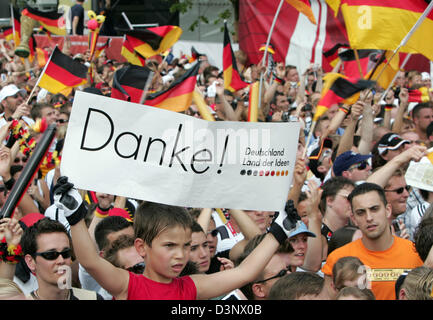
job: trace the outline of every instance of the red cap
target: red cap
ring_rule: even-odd
[[[24,223],[27,227],[30,227],[38,221],[44,218],[45,218],[45,216],[39,213],[29,213],[20,219],[20,221]]]

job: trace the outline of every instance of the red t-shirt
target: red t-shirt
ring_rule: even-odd
[[[196,300],[197,296],[197,292],[196,287],[192,279],[188,276],[178,278],[174,278],[172,282],[168,284],[156,282],[143,276],[129,272],[129,276],[128,295],[127,300]]]

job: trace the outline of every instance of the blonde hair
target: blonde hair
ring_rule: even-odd
[[[341,290],[345,287],[344,282],[347,281],[354,281],[362,275],[361,270],[365,271],[366,268],[360,269],[363,265],[362,261],[356,257],[349,256],[340,258],[334,265],[332,274],[334,286],[337,290]]]
[[[433,269],[423,266],[411,270],[406,277],[400,289],[404,289],[407,300],[433,300]]]
[[[376,300],[375,297],[374,293],[369,289],[361,289],[357,287],[345,287],[336,295],[336,300],[339,300],[339,298],[344,297],[352,296],[356,298],[358,299],[356,300]]]

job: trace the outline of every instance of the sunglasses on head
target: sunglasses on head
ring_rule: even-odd
[[[282,269],[282,270],[278,272],[279,273],[269,278],[262,280],[254,282],[256,283],[263,283],[270,280],[278,278],[280,278],[286,275],[290,270],[289,268],[285,268],[287,269]]]
[[[355,169],[362,170],[366,169],[368,165],[369,165],[367,161],[362,161],[362,162],[355,164],[350,167],[350,169]]]
[[[385,190],[383,191],[388,192],[396,192],[398,194],[402,194],[404,191],[405,190],[409,192],[411,189],[411,187],[407,185],[406,186],[398,188],[399,189]]]
[[[71,256],[72,250],[69,248],[60,252],[56,251],[49,251],[37,253],[35,253],[36,256],[40,256],[47,260],[56,260],[60,255],[64,258],[63,259],[71,258]]]
[[[133,266],[126,269],[126,270],[136,274],[143,274],[143,273],[145,269],[145,263],[143,262],[139,262]]]

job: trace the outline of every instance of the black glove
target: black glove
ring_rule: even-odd
[[[271,225],[269,232],[273,234],[280,244],[283,244],[289,236],[289,234],[297,228],[297,223],[300,219],[296,209],[292,200],[289,200],[287,203],[284,211],[281,211],[275,214],[273,223]]]
[[[76,224],[86,216],[87,212],[85,205],[79,193],[72,183],[68,182],[68,178],[65,176],[61,176],[58,180],[53,190],[54,198],[54,202],[57,207],[63,211],[66,218],[71,226]]]

